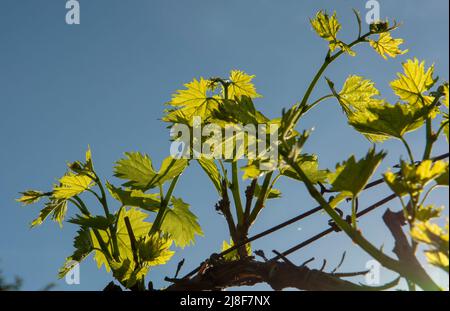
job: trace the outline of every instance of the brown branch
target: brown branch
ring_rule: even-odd
[[[229,287],[242,286],[251,286],[260,283],[266,283],[271,286],[274,290],[281,290],[285,288],[295,288],[301,290],[328,291],[344,291],[367,290],[367,287],[355,284],[324,272],[303,266],[299,267],[285,262],[262,262],[256,261],[252,258],[246,258],[245,260],[233,261],[223,261],[209,268],[201,274],[200,273],[190,279],[186,279],[172,280],[176,282],[166,289],[172,291],[214,290],[222,290]]]
[[[221,200],[217,203],[215,207],[217,211],[220,211],[224,216],[226,220],[229,230],[229,232],[233,240],[237,239],[236,238],[236,226],[232,215],[230,209],[230,202],[227,189],[226,182],[225,180],[222,180],[222,196]]]
[[[414,247],[409,243],[407,238],[402,228],[405,224],[405,218],[402,211],[398,212],[394,212],[389,209],[387,209],[383,215],[383,220],[386,225],[391,233],[395,241],[395,244],[393,250],[394,253],[398,258],[400,262],[404,263],[405,267],[410,271],[409,275],[415,276],[415,280],[421,280],[421,284],[434,284],[433,280],[429,276],[420,263],[415,255]]]

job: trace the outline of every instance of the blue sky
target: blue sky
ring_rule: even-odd
[[[38,215],[39,206],[21,207],[14,201],[18,192],[29,188],[46,190],[65,170],[66,162],[82,158],[87,145],[91,146],[96,168],[100,176],[119,184],[112,176],[112,165],[127,151],[147,152],[157,164],[169,154],[169,131],[159,119],[172,93],[194,77],[226,76],[230,69],[240,69],[256,75],[255,83],[262,98],[256,101],[257,107],[270,117],[278,117],[283,109],[300,100],[310,80],[322,62],[327,44],[312,32],[308,19],[321,9],[336,10],[343,27],[341,38],[351,41],[358,32],[351,8],[365,12],[365,1],[231,0],[227,1],[195,0],[186,1],[162,0],[155,1],[81,0],[81,25],[65,25],[65,0],[1,0],[0,8],[0,160],[3,165],[0,176],[1,193],[0,200],[0,269],[9,280],[18,275],[24,279],[24,289],[34,290],[55,281],[59,290],[101,290],[112,278],[105,271],[97,269],[91,256],[81,266],[81,284],[69,286],[57,278],[57,270],[72,250],[72,240],[76,228],[68,223],[62,230],[51,221],[32,231],[27,224]],[[325,72],[339,87],[348,75],[357,74],[372,79],[385,97],[391,101],[395,100],[388,86],[407,58],[416,57],[436,64],[436,76],[449,80],[448,0],[410,1],[381,1],[381,16],[396,19],[404,24],[394,35],[405,39],[405,46],[411,52],[394,60],[385,61],[367,45],[356,47],[357,57],[343,57]],[[186,257],[185,273],[219,249],[223,240],[228,239],[225,221],[213,210],[218,196],[195,162],[183,176],[175,193],[192,205],[206,236],[198,239],[196,245],[179,251],[170,264],[154,269],[148,276],[157,287],[165,286],[164,276],[172,276],[179,260]],[[363,156],[371,144],[347,125],[346,120],[337,104],[331,100],[309,114],[299,125],[299,129],[316,128],[305,150],[319,155],[321,167],[329,169],[352,154]],[[338,262],[344,250],[348,254],[342,270],[363,270],[368,257],[341,234],[333,234],[289,257],[297,263],[315,256],[312,267],[320,266],[323,258],[327,258],[331,268]],[[315,206],[301,184],[283,180],[279,185],[284,198],[272,202],[264,209],[252,232],[258,232]],[[273,248],[282,251],[326,228],[327,216],[319,214],[253,244],[253,249],[263,249],[269,255]],[[360,226],[370,239],[387,250],[392,248],[390,237],[380,219],[384,208],[361,220]],[[379,146],[390,152],[377,174],[406,155],[399,141],[389,141]],[[423,130],[406,136],[418,157],[424,146]],[[361,201],[370,205],[387,192],[382,187],[364,194]],[[440,190],[431,197],[434,202],[448,206],[448,190]],[[317,98],[329,92],[323,79],[312,97]],[[437,154],[449,151],[447,143],[442,139],[433,152]],[[393,276],[383,269],[382,280],[387,282]],[[386,206],[398,209],[398,202],[394,201]],[[264,284],[257,289],[269,289]]]

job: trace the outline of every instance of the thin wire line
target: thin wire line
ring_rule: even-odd
[[[311,209],[288,220],[270,228],[243,241],[218,254],[219,258],[249,243],[275,232],[287,226],[299,221],[316,213],[322,209],[321,205]],[[327,235],[336,230],[333,228],[329,228],[301,243],[282,253],[283,257],[294,252]],[[390,201],[397,196],[392,194],[377,202],[365,209],[357,213],[357,218],[366,214]],[[363,189],[366,190],[383,183],[385,179],[381,178],[367,184]],[[449,157],[450,153],[445,153],[432,158],[430,159],[433,161],[441,160]],[[184,276],[183,279],[189,278],[199,271],[201,267],[201,265],[196,268]],[[270,260],[276,260],[281,259],[277,256]]]

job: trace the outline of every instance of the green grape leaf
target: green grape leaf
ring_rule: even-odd
[[[371,103],[379,103],[380,100],[372,98],[375,96],[379,95],[379,91],[375,87],[374,83],[370,80],[366,80],[362,77],[354,75],[348,77],[344,84],[342,89],[337,97],[344,111],[348,114],[350,114],[355,111],[364,111],[367,106]]]
[[[172,208],[167,209],[161,226],[161,230],[169,235],[174,241],[176,246],[183,248],[195,242],[195,235],[203,236],[203,233],[198,223],[197,218],[189,209],[189,205],[182,200],[172,197],[171,204],[172,202]]]
[[[329,173],[329,170],[320,170],[319,167],[318,160],[316,155],[302,155],[297,157],[296,161],[302,170],[306,175],[311,182],[314,183],[325,182]],[[289,166],[285,166],[280,169],[281,174],[296,180],[302,181],[301,177]]]
[[[40,191],[34,190],[28,190],[20,193],[23,195],[19,198],[15,200],[18,202],[21,202],[24,206],[33,204],[38,202],[45,194]]]
[[[448,273],[449,271],[449,239],[448,220],[445,229],[443,229],[436,224],[427,221],[425,222],[416,222],[411,230],[411,235],[414,240],[425,244],[429,246],[429,249],[424,252],[428,261],[431,264],[442,269]]]
[[[244,96],[251,98],[262,97],[256,91],[255,87],[252,81],[255,76],[253,75],[249,75],[242,71],[238,70],[231,70],[229,79],[230,81],[228,88],[228,98],[232,99],[236,98],[239,99]]]
[[[391,189],[395,193],[399,196],[403,196],[409,194],[415,195],[416,194],[423,190],[426,185],[433,180],[444,183],[444,180],[440,180],[438,178],[443,175],[448,174],[448,164],[442,161],[438,161],[434,162],[430,160],[426,160],[417,165],[412,165],[404,161],[401,162],[401,169],[400,174],[396,174],[388,170],[384,175],[384,179],[386,183]]]
[[[399,55],[402,55],[408,52],[408,50],[400,50],[399,46],[405,41],[402,39],[396,39],[392,38],[390,32],[384,32],[379,34],[378,40],[369,40],[370,46],[374,48],[374,50],[386,60],[388,59],[388,56],[394,58]]]
[[[428,206],[419,206],[415,214],[415,219],[419,221],[425,221],[423,222],[430,220],[430,219],[440,217],[442,212],[444,208],[443,207],[437,208],[435,206],[431,205],[426,205]]]
[[[280,190],[272,188],[269,192],[267,196],[267,199],[270,199],[281,198],[282,195]],[[261,187],[260,185],[256,183],[254,193],[254,197],[258,198],[261,192]]]
[[[69,223],[75,224],[81,226],[81,227],[98,229],[103,230],[107,230],[109,226],[113,224],[115,222],[115,218],[113,216],[109,218],[107,218],[103,216],[98,215],[94,216],[76,215],[75,217],[68,220]]]
[[[129,153],[125,153],[126,157],[116,162],[116,166],[114,168],[114,176],[129,181],[123,184],[124,186],[145,191],[163,184],[167,181],[172,179],[181,174],[188,164],[188,160],[184,159],[175,159],[169,156],[169,157],[163,160],[160,170],[157,173],[153,168],[151,160],[148,155],[144,155],[138,152],[133,152]]]
[[[221,179],[222,179],[218,168],[213,159],[208,159],[204,157],[200,157],[197,161],[201,167],[208,176],[219,194],[220,196],[222,193],[222,185]]]
[[[420,62],[416,57],[414,60],[408,59],[403,65],[404,73],[402,74],[398,73],[398,79],[393,81],[390,83],[391,87],[395,93],[402,100],[407,102],[411,105],[415,105],[419,104],[419,106],[429,105],[433,101],[433,97],[424,95],[425,92],[429,90],[434,85],[436,81],[433,77],[434,71],[434,65],[429,68],[425,71],[425,61]]]
[[[449,163],[445,163],[445,169],[442,173],[442,174],[435,178],[436,183],[440,186],[449,186]]]
[[[67,210],[67,201],[62,199],[55,199],[48,202],[46,203],[44,208],[41,210],[39,215],[36,219],[32,221],[31,226],[31,227],[35,227],[42,224],[44,221],[48,216],[48,215],[52,214],[52,220],[53,220],[59,223],[60,227],[62,227],[62,223],[65,217]]]
[[[415,130],[421,127],[424,123],[429,111],[427,108],[421,108],[398,103],[395,105],[391,105],[387,103],[383,103],[382,105],[376,104],[371,104],[367,106],[365,111],[361,111],[351,114],[348,118],[350,125],[363,134],[371,141],[376,142],[385,140],[391,138],[396,138],[400,139],[407,133]]]
[[[68,173],[68,174],[64,176],[59,180],[60,184],[59,186],[55,186],[53,190],[53,197],[57,199],[68,199],[81,193],[89,189],[93,186],[93,182],[91,178],[85,175],[79,174],[81,175],[76,175],[72,173]]]
[[[120,202],[121,202],[122,206],[134,207],[138,207],[145,210],[152,212],[156,212],[160,209],[161,202],[159,194],[149,194],[145,193],[141,190],[137,189],[126,189],[118,188],[109,183],[106,184],[106,185],[112,197]]]
[[[234,250],[224,255],[223,258],[226,261],[233,261],[238,260],[241,258],[240,257],[237,250]],[[234,246],[234,243],[232,239],[231,238],[229,244],[227,241],[223,241],[222,245],[222,249],[221,252],[222,252]],[[252,252],[251,245],[250,243],[247,243],[245,246],[246,251],[248,256],[251,256]]]
[[[317,34],[322,38],[329,42],[329,47],[332,53],[336,48],[341,48],[345,52],[353,56],[356,54],[343,42],[337,39],[337,34],[341,28],[341,26],[336,17],[336,12],[333,12],[333,16],[329,16],[325,11],[319,11],[314,19],[310,19],[310,23]]]
[[[148,217],[148,215],[136,208],[121,208],[116,216],[118,218],[116,232],[120,256],[123,260],[127,258],[132,262],[134,262],[134,258],[129,235],[125,223],[125,217],[129,218],[133,233],[136,239],[137,240],[147,235],[151,228],[152,224],[144,220]],[[101,247],[100,243],[93,231],[91,229],[91,236],[95,250],[96,248],[94,258],[99,268],[104,265],[108,273],[111,269],[110,265],[111,261],[108,261],[104,254],[100,251]],[[100,236],[108,248],[108,252],[112,255],[112,248],[111,233],[109,229],[105,230],[98,230]]]
[[[212,121],[222,126],[223,127],[229,123],[240,124],[252,124],[256,126],[259,124],[265,124],[269,122],[269,119],[256,109],[252,100],[250,97],[244,95],[234,100],[224,100],[217,110],[213,112],[213,119]]]
[[[208,92],[211,91],[211,81],[200,78],[200,80],[194,79],[192,82],[185,84],[186,89],[177,91],[177,93],[173,95],[172,99],[168,104],[177,109],[166,110],[167,114],[161,119],[166,122],[176,122],[192,124],[192,118],[195,116],[201,117],[203,120],[207,120],[210,116],[212,111],[217,109],[220,98],[217,96],[209,96]]]
[[[328,178],[329,182],[332,186],[331,190],[333,191],[351,194],[352,198],[356,198],[363,189],[383,159],[387,155],[383,151],[378,153],[375,152],[375,148],[371,148],[365,157],[358,161],[352,156],[346,161],[337,165],[335,172],[328,173]]]
[[[443,113],[443,119],[441,123],[441,126],[443,126],[443,132],[446,137],[448,143],[449,139],[449,114],[447,113]]]
[[[444,99],[442,101],[443,105],[447,108],[449,108],[449,85],[450,84],[446,83],[443,85],[443,89]]]
[[[138,241],[137,246],[139,257],[141,259],[148,265],[151,266],[161,265],[167,263],[171,258],[175,252],[170,250],[173,240],[166,236],[156,233],[151,235],[147,235]]]
[[[86,228],[82,228],[77,232],[77,236],[74,239],[73,245],[75,250],[71,256],[67,257],[64,266],[60,268],[58,276],[61,278],[65,276],[75,265],[75,264],[79,263],[87,257],[93,250],[93,245],[90,232],[89,233],[90,229]]]

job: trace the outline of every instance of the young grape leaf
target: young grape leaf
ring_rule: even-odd
[[[447,83],[446,82],[443,86],[443,94],[444,94],[442,102],[446,108],[449,108],[449,84]]]
[[[446,164],[445,171],[439,176],[435,178],[436,183],[440,186],[449,186],[449,164],[448,162],[444,164]]]
[[[142,212],[136,208],[121,208],[116,215],[117,219],[117,223],[116,234],[118,242],[119,253],[122,260],[129,259],[134,265],[134,257],[129,234],[125,222],[125,217],[128,217],[136,240],[146,236],[150,230],[152,225],[151,223],[144,221],[148,216],[146,213]],[[108,272],[111,270],[111,263],[100,250],[101,249],[101,245],[93,230],[90,230],[94,248],[96,249],[94,258],[99,269],[103,264]],[[106,244],[109,253],[112,254],[112,242],[110,228],[106,230],[97,230],[104,243]],[[124,267],[121,262],[112,263]]]
[[[349,193],[354,199],[361,192],[383,159],[387,155],[382,151],[376,154],[375,148],[371,148],[365,157],[358,161],[352,156],[346,161],[337,165],[335,172],[328,173],[328,178],[329,182],[332,186],[331,191]]]
[[[80,226],[81,227],[98,229],[103,230],[107,230],[111,224],[112,225],[115,221],[114,217],[107,218],[103,216],[98,215],[94,216],[77,215],[69,220],[67,221],[70,223],[75,224]]]
[[[59,186],[55,186],[53,192],[53,197],[57,199],[68,199],[81,193],[89,189],[93,186],[92,178],[82,174],[76,175],[72,173],[68,173],[68,174],[64,176],[59,180],[60,184]]]
[[[282,195],[280,190],[272,188],[269,192],[267,196],[267,199],[271,199],[280,198]],[[261,190],[261,186],[257,183],[256,183],[254,191],[254,197],[258,198],[260,194]]]
[[[344,51],[353,56],[356,54],[343,42],[337,39],[337,34],[340,30],[341,26],[336,17],[336,13],[335,11],[331,17],[324,11],[319,11],[314,19],[310,19],[310,23],[317,34],[324,39],[329,42],[329,47],[332,53],[336,48],[340,48]]]
[[[161,202],[159,194],[149,194],[145,193],[141,190],[137,189],[126,189],[118,188],[114,186],[108,182],[106,185],[112,197],[120,202],[121,202],[122,206],[134,207],[138,207],[151,212],[155,212],[158,211],[161,204]]]
[[[363,134],[371,141],[376,142],[385,140],[391,138],[395,138],[400,139],[407,133],[415,130],[421,127],[424,123],[429,111],[427,108],[422,108],[398,103],[395,105],[391,105],[385,102],[382,104],[369,104],[364,111],[355,112],[348,117],[349,124],[358,131]]]
[[[433,65],[425,71],[425,61],[420,62],[416,57],[414,60],[409,59],[403,64],[404,74],[397,73],[398,79],[393,81],[390,83],[391,87],[395,93],[402,100],[407,102],[411,105],[417,105],[421,106],[428,105],[433,101],[433,97],[424,95],[425,92],[429,90],[434,85],[436,81],[433,77],[434,71],[434,65]]]
[[[217,109],[220,98],[217,96],[211,96],[207,93],[211,90],[211,81],[200,78],[200,80],[194,79],[192,82],[185,84],[186,89],[177,91],[177,93],[173,95],[172,99],[168,104],[177,109],[168,110],[166,116],[164,116],[162,120],[166,122],[177,122],[182,121],[182,123],[192,124],[192,119],[194,116],[198,116],[202,118],[202,120],[207,120],[210,116],[212,111]]]
[[[65,215],[67,211],[67,201],[63,199],[54,199],[49,202],[46,203],[45,206],[40,212],[39,216],[31,223],[31,227],[35,227],[36,226],[41,225],[48,216],[48,215],[52,214],[52,220],[53,220],[59,223],[60,227],[62,227],[62,223],[65,217]]]
[[[213,112],[213,117],[212,122],[217,123],[223,127],[230,123],[247,125],[248,124],[252,124],[256,126],[259,124],[264,124],[269,123],[269,119],[256,109],[252,100],[250,97],[244,95],[234,100],[227,100],[223,101],[216,111]]]
[[[238,253],[237,250],[234,250],[224,255],[223,258],[226,261],[233,261],[241,259]],[[222,249],[221,252],[222,252],[234,246],[234,243],[232,239],[231,238],[229,244],[227,241],[223,241],[222,245]],[[247,243],[245,246],[248,256],[251,256],[252,252],[251,245],[250,243]]]
[[[445,209],[442,207],[437,208],[433,205],[428,205],[426,206],[419,206],[415,214],[415,219],[419,221],[427,221],[433,219],[431,218],[436,218],[441,216],[441,212]]]
[[[329,170],[320,170],[319,167],[318,160],[316,155],[311,156],[309,155],[302,155],[297,157],[296,161],[302,170],[306,175],[311,182],[316,183],[321,182],[325,182],[329,173]],[[301,177],[289,166],[283,166],[280,170],[281,174],[296,180],[302,181]]]
[[[145,191],[165,183],[165,182],[174,178],[181,174],[188,164],[187,159],[176,159],[169,156],[169,157],[163,160],[160,170],[157,173],[153,168],[151,160],[148,155],[144,155],[138,152],[133,152],[129,153],[125,153],[126,157],[116,162],[116,166],[114,168],[114,176],[129,181],[123,184],[124,186]]]
[[[146,265],[151,266],[161,265],[167,263],[171,258],[175,252],[170,250],[173,240],[166,236],[156,233],[151,235],[147,235],[139,240],[138,241],[137,246],[139,257]]]
[[[411,231],[411,235],[414,240],[428,245],[431,248],[424,252],[429,263],[433,265],[442,269],[448,273],[449,271],[449,241],[448,220],[445,229],[443,229],[436,224],[427,221],[425,222],[416,222],[413,227]]]
[[[386,60],[389,58],[387,56],[394,58],[399,55],[402,55],[408,52],[408,50],[400,50],[399,46],[405,41],[402,39],[396,39],[392,38],[390,32],[384,32],[379,34],[379,37],[377,41],[373,40],[369,40],[370,45],[374,48],[374,50]]]
[[[229,77],[230,83],[228,87],[228,99],[239,99],[244,96],[251,98],[262,97],[256,91],[255,87],[252,81],[255,76],[253,75],[249,75],[242,71],[238,70],[232,70]]]
[[[378,104],[380,100],[373,98],[381,93],[375,87],[373,82],[369,80],[364,80],[364,78],[356,75],[350,75],[347,79],[344,84],[342,89],[337,97],[342,107],[346,114],[350,114],[355,111],[364,111],[366,107],[370,104]]]
[[[167,209],[161,226],[161,230],[169,235],[174,241],[176,246],[183,248],[195,242],[195,234],[203,237],[203,232],[198,223],[197,218],[189,209],[189,205],[182,200],[172,197],[171,204],[172,202],[172,208]]]
[[[401,163],[401,169],[400,174],[396,174],[388,170],[384,175],[384,179],[386,183],[391,189],[393,192],[399,196],[403,196],[409,194],[415,195],[421,191],[430,182],[438,178],[442,175],[445,175],[449,165],[442,161],[434,162],[430,160],[425,160],[416,166],[403,161]]]
[[[65,276],[75,265],[79,263],[83,260],[94,250],[90,232],[89,233],[90,229],[86,228],[82,228],[77,232],[77,236],[74,239],[73,245],[75,249],[74,253],[70,256],[66,258],[65,264],[60,268],[58,276],[61,278]]]
[[[19,198],[15,200],[18,202],[21,202],[24,206],[33,204],[38,202],[45,194],[40,191],[34,190],[28,190],[20,193],[23,195]]]
[[[221,176],[218,168],[215,163],[213,159],[208,159],[204,157],[200,157],[197,161],[201,167],[209,177],[213,184],[220,196],[222,194]]]

